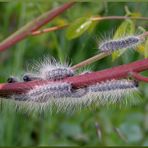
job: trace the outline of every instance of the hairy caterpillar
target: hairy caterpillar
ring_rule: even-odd
[[[130,80],[126,80],[127,79],[123,80],[112,80],[100,83],[98,83],[89,87],[91,92],[99,92],[106,91],[110,91],[118,89],[126,89],[138,87],[138,82],[136,81]]]
[[[125,102],[129,100],[127,96],[131,96],[133,93],[137,92],[138,83],[136,81],[123,79],[124,80],[110,80],[92,85],[82,88],[80,88],[74,89],[70,83],[66,82],[59,81],[55,81],[56,80],[60,80],[66,77],[73,76],[76,72],[66,64],[62,64],[55,62],[57,61],[46,60],[37,66],[35,71],[32,73],[28,73],[23,76],[23,79],[25,82],[34,80],[38,79],[51,80],[55,80],[47,84],[39,84],[35,86],[25,93],[23,94],[10,96],[20,109],[22,109],[26,110],[30,112],[35,111],[44,111],[56,107],[58,111],[72,110],[85,107],[88,107],[94,104],[94,105],[98,106],[99,105],[103,105],[118,104],[125,101]],[[17,81],[13,76],[9,81],[9,83],[12,83]],[[84,75],[88,73],[91,73],[91,71],[84,71],[80,73],[80,75]]]
[[[54,59],[46,59],[37,67],[38,75],[43,79],[59,80],[62,79],[66,77],[72,76],[76,73],[75,72],[68,64],[63,64],[58,62]]]
[[[74,75],[74,71],[71,69],[67,67],[59,67],[61,68],[54,67],[50,68],[52,67],[45,67],[47,68],[42,68],[40,69],[40,73],[37,75],[30,74],[26,74],[23,76],[23,80],[26,81],[30,81],[38,79],[54,80],[58,80],[62,79],[66,77],[72,76]]]
[[[32,71],[34,72],[30,72],[23,75],[23,78],[22,78],[24,82],[36,80],[42,80],[40,79],[47,80],[60,80],[66,78],[64,77],[69,77],[74,75],[75,73],[75,71],[67,64],[63,64],[58,62],[54,59],[50,58],[52,59],[45,58],[44,61],[41,62],[36,64],[36,65],[32,67]],[[8,78],[7,82],[10,83],[18,82],[19,81],[18,79],[14,77],[9,77],[11,78]]]
[[[128,80],[124,79],[126,80],[112,80],[100,83],[83,88],[75,89],[72,88],[71,84],[64,82],[53,82],[51,83],[38,86],[35,87],[26,93],[17,96],[13,96],[16,103],[20,108],[23,108],[31,112],[34,111],[43,111],[56,107],[58,112],[59,111],[74,110],[79,108],[80,109],[84,107],[88,107],[94,104],[94,105],[98,106],[114,104],[118,104],[122,102],[130,101],[129,97],[126,96],[131,96],[138,91],[137,86],[138,88],[138,84],[136,81],[132,80]],[[131,104],[137,100],[131,100]]]
[[[138,36],[127,36],[129,37],[124,37],[120,39],[116,40],[109,40],[102,43],[99,47],[99,48],[101,51],[102,52],[113,52],[120,49],[127,48],[131,48],[137,46],[139,44],[144,40],[142,39]]]
[[[13,96],[13,98],[20,107],[21,108],[25,108],[30,111],[35,110],[40,110],[40,108],[44,109],[51,108],[52,105],[56,106],[58,110],[65,110],[70,109],[75,106],[77,105],[78,106],[83,103],[84,99],[82,98],[87,94],[88,90],[87,88],[74,90],[71,86],[71,84],[63,82],[55,82],[49,84],[38,86],[35,87],[29,91],[27,93],[15,96]]]
[[[126,80],[112,80],[100,83],[98,83],[95,85],[90,86],[89,89],[91,93],[91,95],[96,97],[96,99],[94,99],[97,103],[105,105],[110,104],[117,104],[125,100],[124,98],[126,97],[130,97],[135,91],[135,93],[138,92],[138,82],[133,80],[128,80],[124,79]]]
[[[43,79],[47,79],[56,80],[62,79],[66,77],[73,76],[74,75],[74,71],[70,68],[66,67],[61,67],[63,66],[59,67],[55,67],[51,68],[52,67],[46,67],[44,70],[43,67],[40,71]]]
[[[23,80],[26,81],[30,81],[38,79],[51,80],[60,80],[66,77],[74,76],[75,72],[68,64],[63,64],[58,62],[54,59],[50,59],[46,58],[40,63],[36,64],[36,65],[34,68],[33,66],[33,70],[35,74],[31,73],[28,73],[23,76]]]

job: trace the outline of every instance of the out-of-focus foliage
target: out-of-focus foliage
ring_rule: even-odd
[[[72,39],[78,37],[88,30],[93,22],[92,21],[90,18],[84,17],[82,18],[80,18],[77,20],[68,28],[67,33],[68,34],[66,34],[68,39]]]
[[[109,107],[111,108],[99,107],[96,109],[84,109],[81,111],[75,112],[61,113],[51,112],[37,116],[28,115],[25,113],[19,113],[13,108],[9,108],[5,103],[1,101],[0,108],[0,146],[25,146],[36,145],[40,146],[55,145],[148,145],[148,89],[148,85],[144,83],[140,83],[140,87],[142,99],[141,103],[140,103],[135,106],[118,108],[119,107]],[[96,38],[105,33],[109,33],[113,30],[115,30],[121,26],[125,21],[121,20],[106,20],[95,24],[90,33],[87,27],[73,40],[68,40],[66,37],[66,33],[69,28],[37,36],[31,36],[15,45],[4,52],[0,53],[0,81],[4,83],[9,75],[13,75],[22,76],[31,63],[44,57],[52,56],[61,61],[71,61],[73,65],[83,60],[90,57],[98,52],[97,47]],[[12,33],[31,20],[46,11],[63,3],[61,1],[44,0],[46,1],[27,1],[27,3],[22,1],[16,1],[9,3],[0,3],[0,39],[1,41]],[[45,26],[48,27],[68,23],[72,24],[76,19],[94,16],[102,16],[125,15],[125,11],[124,7],[127,6],[130,11],[141,15],[142,16],[148,17],[148,3],[116,3],[96,1],[92,2],[78,3],[70,9],[50,23]],[[131,50],[125,52],[112,63],[112,57],[110,56],[90,66],[92,70],[99,70],[118,65],[131,62],[143,58],[143,55]],[[135,27],[135,33],[139,25],[146,29],[147,21],[134,21]],[[101,136],[97,137],[97,131],[95,125],[98,122],[101,132]],[[144,75],[148,74],[146,71]],[[144,44],[145,47],[148,46]]]

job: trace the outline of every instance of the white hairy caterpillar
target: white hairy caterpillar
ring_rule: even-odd
[[[113,40],[109,40],[101,43],[99,47],[98,47],[101,51],[102,52],[111,52],[111,53],[117,50],[127,48],[132,48],[136,46],[142,42],[144,40],[138,36],[126,36],[128,37],[124,37],[119,39]]]
[[[25,94],[28,99],[29,103],[30,101],[34,102],[38,102],[40,103],[48,101],[47,98],[47,97],[52,99],[53,97],[53,99],[56,98],[64,97],[69,95],[71,91],[71,84],[65,83],[58,83],[54,82],[56,83],[45,84],[40,86],[36,86],[35,88],[30,90],[27,94]]]
[[[87,88],[74,90],[71,88],[71,84],[59,82],[55,82],[55,83],[46,84],[46,85],[37,86],[28,92],[22,95],[14,96],[13,95],[14,99],[20,108],[25,108],[29,111],[41,110],[45,110],[52,107],[52,106],[56,106],[59,111],[64,110],[71,110],[71,108],[77,105],[77,107],[82,105],[82,103],[85,103],[83,98],[87,93],[88,92]]]
[[[51,67],[53,68],[49,67],[46,67],[46,69],[41,69],[41,72],[42,78],[46,79],[57,80],[62,79],[66,77],[73,76],[74,75],[74,71],[70,68],[68,67],[64,67],[60,66],[62,67]]]
[[[38,86],[36,86],[32,89],[26,93],[20,95],[12,96],[12,99],[15,100],[16,105],[20,107],[18,108],[21,110],[27,110],[29,112],[46,110],[48,106],[50,109],[52,105],[55,104],[56,100],[60,100],[58,99],[62,98],[66,96],[69,96],[71,89],[71,85],[67,83],[56,83],[56,82],[54,83],[46,84]]]
[[[112,80],[100,83],[98,83],[95,85],[93,85],[89,87],[91,92],[96,92],[109,91],[119,89],[123,89],[134,88],[138,86],[138,83],[136,81],[130,80],[126,80],[127,79],[123,80]]]
[[[33,67],[33,71],[34,71],[33,73],[29,73],[24,75],[23,78],[24,81],[30,81],[38,79],[51,80],[60,80],[66,77],[74,76],[75,72],[68,64],[63,64],[58,62],[54,59],[53,58],[49,59],[48,58],[44,58],[44,60],[42,62],[38,63],[34,66]]]
[[[121,104],[122,102],[126,103],[128,101],[134,104],[137,100],[136,99],[132,100],[131,101],[129,97],[138,92],[138,84],[136,81],[132,80],[112,80],[104,82],[95,84],[85,88],[75,89],[72,88],[71,84],[64,82],[55,82],[51,84],[48,84],[34,87],[34,88],[25,94],[18,96],[14,96],[16,103],[19,107],[24,109],[29,112],[36,111],[38,112],[43,111],[51,110],[55,107],[57,111],[67,111],[72,110],[72,111],[80,109],[86,107],[88,107],[94,104],[95,106],[117,104]]]
[[[126,97],[133,95],[133,93],[137,93],[138,91],[138,83],[136,81],[132,80],[128,80],[124,79],[126,80],[112,80],[100,83],[98,83],[95,85],[90,86],[89,88],[91,95],[95,97],[94,102],[96,102],[100,105],[119,104],[118,103],[122,102],[127,101]]]
[[[46,79],[57,80],[62,79],[66,77],[73,76],[75,73],[75,71],[67,64],[66,63],[64,64],[58,62],[54,59],[48,59],[46,58],[38,67],[38,71],[39,75],[42,79]]]

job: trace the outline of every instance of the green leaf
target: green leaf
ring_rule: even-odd
[[[146,58],[148,58],[148,47],[147,49],[148,45],[148,38],[145,42],[136,47],[136,51],[137,51],[141,54]]]
[[[86,17],[84,17],[77,19],[74,23],[73,22],[67,30],[66,35],[66,37],[69,39],[73,39],[78,37],[88,30],[91,24],[92,24],[92,20],[91,19]]]
[[[98,20],[97,22],[93,21],[92,22],[89,27],[87,31],[90,33],[92,33],[98,23]]]
[[[144,55],[145,53],[145,47],[144,46],[146,45],[142,44],[136,47],[136,52],[137,50],[140,54]]]
[[[126,20],[124,21],[123,21],[119,27],[117,29],[114,35],[113,39],[118,39],[125,36],[126,35],[130,35],[134,34],[135,30],[135,25],[133,21],[131,20]],[[120,49],[112,53],[112,59],[113,61],[121,56],[127,49],[124,49],[120,50]]]

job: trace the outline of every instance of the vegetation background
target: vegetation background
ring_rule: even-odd
[[[1,101],[0,108],[0,146],[27,146],[34,145],[38,146],[57,145],[118,145],[148,145],[148,85],[140,82],[140,87],[142,94],[142,102],[134,106],[130,106],[121,108],[115,107],[99,107],[96,109],[83,109],[82,111],[63,113],[49,112],[44,115],[34,116],[18,112],[15,109],[8,106]],[[96,22],[93,26],[91,30],[85,32],[85,33],[74,39],[67,39],[67,28],[62,30],[43,34],[38,36],[31,36],[22,41],[3,52],[0,53],[0,81],[5,82],[10,75],[22,75],[25,71],[28,65],[35,60],[38,60],[45,56],[52,56],[61,61],[69,61],[73,64],[79,63],[79,62],[92,56],[98,52],[96,39],[102,34],[111,32],[112,30],[116,30],[124,20],[107,20]],[[15,31],[28,22],[32,20],[41,14],[62,4],[62,1],[45,0],[43,1],[15,1],[7,3],[2,1],[0,4],[0,41],[1,41]],[[97,0],[99,1],[78,3],[55,19],[50,23],[46,25],[48,27],[56,25],[61,25],[68,22],[72,23],[77,19],[83,17],[87,17],[99,15],[102,16],[109,16],[118,15],[123,16],[126,14],[125,10],[125,6],[132,12],[137,15],[148,17],[148,3],[136,2],[137,3],[131,2],[113,3],[105,1],[104,2]],[[90,66],[92,70],[99,70],[134,61],[143,58],[143,56],[137,52],[125,52],[121,57],[112,62],[111,56],[110,56],[95,63]],[[138,26],[142,26],[144,28],[148,27],[147,22],[139,20],[135,22],[137,31]]]

